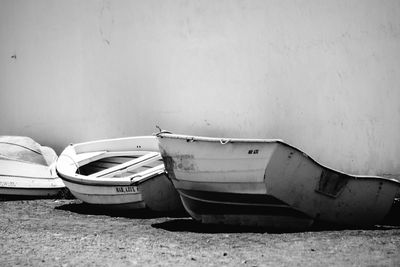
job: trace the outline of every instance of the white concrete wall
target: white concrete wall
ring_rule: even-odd
[[[0,134],[28,135],[42,143],[55,147],[59,153],[68,143],[103,138],[151,134],[157,125],[177,133],[227,137],[270,138],[281,138],[302,149],[320,162],[341,170],[356,173],[400,173],[400,1],[363,0],[313,1],[241,1],[237,0],[171,1],[58,1],[46,0],[26,1],[2,0],[0,4]]]

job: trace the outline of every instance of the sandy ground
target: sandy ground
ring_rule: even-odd
[[[199,266],[291,266],[295,265],[306,266],[347,266],[351,265],[364,266],[400,266],[400,227],[376,227],[372,229],[342,230],[318,230],[294,233],[269,233],[264,230],[199,224],[184,215],[165,216],[148,212],[125,214],[108,213],[75,200],[20,200],[16,201],[0,201],[0,266],[28,265],[33,266],[146,266],[150,265]]]

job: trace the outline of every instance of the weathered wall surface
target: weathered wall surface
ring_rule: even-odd
[[[177,133],[230,137],[267,138],[280,138],[302,149],[320,162],[341,170],[356,173],[400,173],[400,1],[347,1],[280,1],[213,1],[19,1],[0,1],[0,134],[28,135],[43,143],[54,147],[59,151],[69,143],[95,139],[155,133],[157,125]]]

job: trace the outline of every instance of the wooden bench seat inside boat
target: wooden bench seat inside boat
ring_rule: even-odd
[[[141,167],[146,167],[151,169],[154,167],[150,165],[149,166],[145,166],[153,162],[161,160],[161,155],[157,152],[150,152],[138,157],[123,163],[114,166],[109,168],[104,169],[100,171],[91,174],[88,176],[95,177],[109,177],[120,176],[124,173],[131,172]]]

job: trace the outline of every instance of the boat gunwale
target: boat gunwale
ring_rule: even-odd
[[[274,143],[281,144],[285,146],[293,149],[302,154],[316,164],[324,169],[326,169],[341,175],[344,175],[355,180],[360,179],[366,180],[370,179],[375,180],[382,180],[394,183],[400,187],[400,181],[393,178],[389,178],[377,175],[361,175],[349,174],[326,166],[320,163],[304,152],[300,149],[292,145],[287,143],[281,139],[260,139],[238,138],[228,138],[208,137],[187,135],[175,134],[162,132],[155,135],[160,139],[164,138],[175,139],[180,139],[185,140],[188,142],[197,142],[195,141],[207,142],[220,143],[221,145],[225,145],[231,143]]]
[[[74,144],[74,143],[69,144],[66,148],[71,147],[74,149],[75,153],[78,151],[79,153],[83,153],[96,152],[94,151],[87,151],[83,152],[79,151],[80,148],[84,146],[98,144],[106,142],[110,142],[125,141],[140,139],[147,139],[151,140],[152,139],[156,139],[156,136],[149,135],[145,136],[139,136],[123,137],[119,138],[101,139],[91,141],[87,141]],[[123,150],[121,150],[119,151],[123,152]]]

